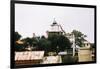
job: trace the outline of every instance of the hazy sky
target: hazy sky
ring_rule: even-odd
[[[19,4],[15,4],[15,31],[17,31],[24,37],[22,38],[27,37],[32,37],[34,32],[36,36],[46,35],[46,31],[50,29],[50,25],[53,23],[54,17],[58,24],[61,24],[63,28],[66,32],[66,33],[70,32],[74,29],[78,30],[85,34],[86,36],[87,34],[87,38],[86,39],[91,42],[94,42],[94,9],[92,8],[86,8],[70,7],[63,7],[55,6],[35,5]]]

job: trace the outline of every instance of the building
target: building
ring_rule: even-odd
[[[60,26],[55,20],[55,18],[51,26],[51,29],[47,31],[47,35],[49,36],[56,35],[62,35],[63,33],[63,32],[60,27]]]
[[[89,47],[91,47],[91,43],[89,41],[85,40],[83,43],[83,47],[91,48]]]
[[[72,44],[72,50],[73,48],[72,52],[73,51],[72,53],[74,57],[75,53],[75,38],[73,34],[67,33],[65,32],[61,25],[57,23],[55,19],[54,20],[51,26],[51,29],[47,31],[48,38],[49,37],[53,35],[63,35],[69,39]]]
[[[27,65],[40,64],[43,60],[44,55],[44,51],[25,51],[21,52],[15,52],[15,65],[18,66],[23,65]]]
[[[47,56],[43,58],[43,60],[42,64],[53,64],[58,63],[62,63],[62,61],[61,56]]]

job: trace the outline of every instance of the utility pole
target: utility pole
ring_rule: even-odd
[[[73,56],[75,56],[75,37],[73,33],[72,35],[72,39],[73,45],[72,43],[73,52]]]

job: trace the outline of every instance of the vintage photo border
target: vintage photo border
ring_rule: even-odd
[[[10,30],[10,38],[11,36],[10,44],[11,42],[10,48],[11,46],[10,51],[10,56],[11,54],[10,59],[11,63],[10,61],[10,67],[13,68],[21,68],[25,67],[23,68],[30,67],[39,67],[48,66],[52,66],[67,65],[72,65],[81,64],[85,64],[96,63],[97,59],[96,54],[96,49],[97,51],[96,46],[97,46],[96,43],[96,35],[97,37],[96,32],[97,34],[96,30],[97,26],[96,25],[96,18],[97,20],[96,15],[97,15],[96,12],[96,6],[94,5],[86,5],[76,4],[72,4],[58,3],[43,2],[26,1],[12,0],[10,2],[10,27],[11,25]],[[29,4],[34,5],[32,4],[39,5],[45,5],[46,6],[47,5],[52,6],[56,6],[69,7],[73,7],[88,8],[94,8],[94,38],[95,52],[95,59],[96,57],[95,61],[84,62],[72,63],[65,63],[51,64],[46,64],[32,65],[25,65],[17,67],[15,67],[14,54],[15,49],[14,46],[14,39],[15,25],[15,4]]]

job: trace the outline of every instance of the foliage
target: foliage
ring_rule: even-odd
[[[43,35],[39,41],[38,45],[40,49],[41,50],[50,51],[51,47],[51,42],[44,37]]]
[[[75,44],[81,47],[83,44],[84,39],[85,41],[85,37],[88,37],[81,32],[76,30],[74,30],[70,33],[74,34],[75,38]]]
[[[66,50],[67,48],[71,48],[71,44],[68,38],[63,35],[54,35],[50,37],[48,37],[48,40],[52,41],[51,42],[51,47],[53,51],[57,51],[57,52]]]
[[[17,32],[14,33],[15,41],[16,41],[20,39],[21,37],[21,35]]]
[[[21,40],[24,42],[25,49],[26,48],[30,47],[33,48],[33,50],[36,49],[37,45],[38,47],[38,39],[37,39],[34,37],[30,38],[28,37]]]
[[[58,41],[58,46],[60,51],[64,51],[66,49],[71,48],[71,44],[68,38],[62,35],[60,35]]]
[[[15,43],[15,51],[24,51],[25,49],[24,50],[24,45],[22,44]]]
[[[44,37],[46,36],[38,37],[31,37],[33,38],[28,37],[21,40],[23,43],[22,45],[16,44],[15,45],[16,50],[23,50],[24,48],[24,50],[29,47],[33,49],[31,50],[43,50],[47,52],[53,51],[57,52],[66,50],[66,49],[71,47],[71,44],[68,38],[63,35],[53,35],[47,38]],[[18,40],[19,40],[21,36],[22,35],[18,34],[18,32],[14,34],[17,34],[15,36],[17,41]]]
[[[15,46],[15,51],[23,51],[24,50],[24,46],[22,44],[18,44],[17,41],[20,40],[21,36],[18,32],[15,32],[14,35],[15,39],[14,44],[15,42],[14,48]]]
[[[48,39],[51,43],[51,51],[59,51],[57,50],[58,42],[58,35],[53,35],[49,37],[48,38]]]

